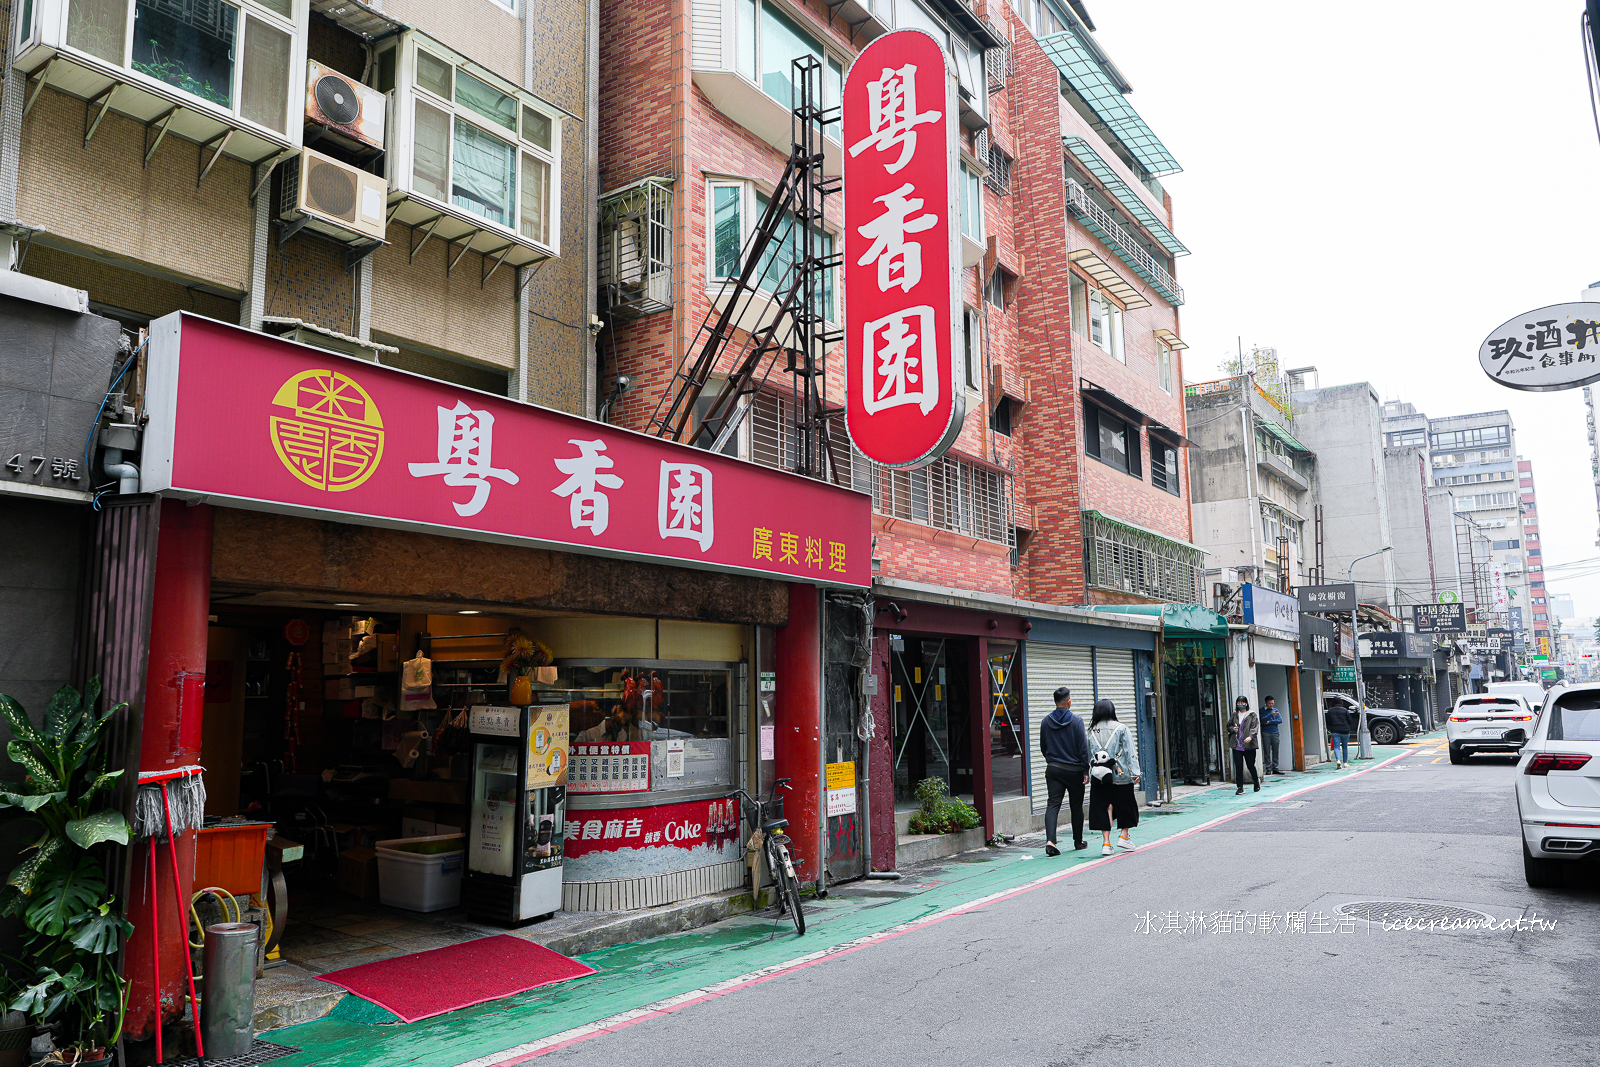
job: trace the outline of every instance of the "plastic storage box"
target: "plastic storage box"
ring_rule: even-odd
[[[431,912],[459,906],[466,837],[456,834],[378,841],[376,848],[380,902],[384,905],[420,912]]]

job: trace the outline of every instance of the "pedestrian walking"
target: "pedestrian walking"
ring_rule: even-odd
[[[1087,848],[1083,835],[1085,785],[1089,782],[1090,751],[1086,728],[1081,718],[1071,710],[1071,692],[1066,686],[1054,691],[1055,708],[1042,721],[1039,738],[1041,752],[1046,760],[1047,807],[1045,812],[1046,856],[1060,855],[1057,839],[1058,818],[1064,796],[1069,798],[1074,850]]]
[[[1112,855],[1114,851],[1111,835],[1113,818],[1120,832],[1116,846],[1129,852],[1136,848],[1129,834],[1130,829],[1138,825],[1139,818],[1135,787],[1141,776],[1135,769],[1137,758],[1129,730],[1118,720],[1113,701],[1102,699],[1095,703],[1089,733],[1090,760],[1089,807],[1089,826],[1103,833],[1102,855]]]
[[[1342,769],[1349,764],[1349,740],[1354,726],[1352,714],[1342,701],[1330,700],[1327,705],[1324,718],[1329,737],[1330,750],[1336,764],[1336,769]]]
[[[1230,715],[1227,728],[1229,741],[1233,752],[1234,777],[1237,786],[1236,795],[1244,793],[1244,771],[1248,767],[1254,791],[1260,791],[1260,780],[1257,772],[1256,758],[1260,729],[1259,716],[1251,710],[1248,698],[1241,696],[1236,701],[1234,712]]]
[[[1262,775],[1280,776],[1284,773],[1280,769],[1280,749],[1282,716],[1275,704],[1275,697],[1269,695],[1264,698],[1260,716],[1261,744],[1263,752]]]

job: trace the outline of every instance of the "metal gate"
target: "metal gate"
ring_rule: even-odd
[[[824,668],[824,809],[826,821],[826,864],[829,882],[859,878],[865,873],[862,845],[864,822],[858,786],[858,770],[864,751],[861,724],[871,718],[864,715],[863,674],[870,661],[869,599],[861,594],[829,594],[825,601]]]
[[[1074,693],[1074,710],[1087,720],[1094,690],[1094,667],[1091,648],[1028,641],[1026,650],[1027,662],[1026,680],[1027,698],[1027,741],[1033,813],[1043,813],[1047,800],[1044,757],[1039,749],[1040,722],[1054,707],[1054,690],[1065,685]]]

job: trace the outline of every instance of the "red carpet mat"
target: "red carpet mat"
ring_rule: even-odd
[[[353,967],[318,976],[323,980],[335,984],[394,1013],[408,1023],[542,986],[594,973],[595,969],[535,943],[510,935],[498,935]]]

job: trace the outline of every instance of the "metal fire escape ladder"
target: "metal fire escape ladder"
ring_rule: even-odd
[[[781,353],[786,354],[788,371],[794,375],[796,470],[804,475],[828,477],[830,448],[827,422],[843,410],[826,408],[823,398],[827,347],[842,340],[843,334],[826,328],[826,273],[840,266],[842,255],[823,255],[821,230],[826,195],[839,191],[839,179],[823,176],[822,125],[839,118],[839,110],[819,106],[822,64],[809,54],[793,62],[792,148],[785,169],[742,254],[740,274],[726,280],[697,333],[691,358],[678,369],[647,424],[646,433],[719,451],[732,439]],[[696,425],[692,425],[696,406],[715,370],[731,351],[736,353],[727,378]],[[779,257],[767,258],[775,244],[793,246],[792,264],[767,284]],[[747,336],[742,345],[735,333],[742,329]]]

